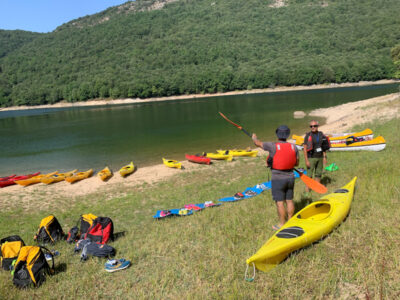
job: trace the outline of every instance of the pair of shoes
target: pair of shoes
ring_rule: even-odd
[[[52,255],[48,253],[45,253],[45,258],[47,261],[51,261],[53,256],[54,257],[61,255],[60,254],[60,252],[56,250],[52,250],[54,251],[51,251]]]
[[[131,263],[129,260],[126,260],[122,258],[123,259],[115,260],[117,259],[109,260],[105,263],[105,270],[108,272],[113,272],[125,269],[129,267]]]
[[[272,229],[276,231],[280,230],[281,227],[278,225],[274,225],[273,224]]]

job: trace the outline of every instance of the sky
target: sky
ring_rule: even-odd
[[[0,29],[11,30],[21,30],[46,33],[52,31],[61,25],[74,19],[102,11],[112,6],[121,5],[129,0],[0,0]]]

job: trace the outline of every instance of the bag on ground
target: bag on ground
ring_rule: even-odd
[[[25,246],[24,242],[21,238],[21,237],[17,235],[13,235],[2,239],[0,241],[1,252],[0,263],[1,267],[5,270],[10,270],[13,261],[17,259],[19,253],[21,248]]]
[[[82,239],[77,242],[74,250],[76,254],[77,253],[82,250],[81,256],[81,260],[83,261],[87,260],[88,256],[105,257],[110,257],[114,256],[116,252],[114,248],[108,245],[104,244],[99,244],[94,242],[89,239]]]
[[[90,213],[88,214],[81,215],[77,223],[77,226],[72,227],[69,231],[66,239],[68,243],[73,243],[77,242],[80,238],[81,236],[83,237],[91,226],[92,226],[93,222],[93,221],[98,217]],[[80,229],[78,226],[80,223]]]
[[[37,234],[34,236],[34,240],[38,242],[49,243],[49,242],[54,243],[59,240],[60,240],[64,239],[65,235],[60,224],[56,218],[55,216],[51,215],[41,220]]]
[[[81,215],[80,220],[80,234],[83,236],[87,233],[88,229],[92,226],[93,222],[93,221],[98,217],[94,215],[89,213],[90,214],[87,214]]]
[[[66,241],[69,243],[73,243],[79,240],[80,235],[79,233],[79,229],[76,225],[69,230]]]
[[[96,243],[105,244],[110,240],[108,239],[114,240],[114,233],[113,235],[114,230],[113,223],[111,219],[107,217],[97,217],[93,222],[91,226],[88,230],[84,237],[84,239],[89,239],[94,242]]]
[[[23,246],[20,251],[16,263],[12,272],[13,276],[13,283],[16,287],[21,288],[27,288],[31,286],[38,287],[45,281],[46,275],[50,275],[54,273],[54,261],[52,253],[44,247],[36,246]],[[46,260],[44,253],[42,249],[47,252],[52,256],[52,267],[49,266]]]

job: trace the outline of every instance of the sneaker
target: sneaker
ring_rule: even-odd
[[[125,269],[129,267],[131,263],[130,261],[124,259],[120,259],[118,260],[114,259],[112,260],[108,260],[105,264],[105,270],[108,272],[113,272]]]
[[[50,253],[45,253],[45,258],[47,261],[51,261],[53,256],[54,257],[61,255],[60,254],[60,252],[55,250],[54,250],[52,251],[51,251],[53,255],[49,254]]]

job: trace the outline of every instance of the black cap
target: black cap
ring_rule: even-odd
[[[287,139],[289,137],[290,133],[290,129],[285,125],[283,125],[279,126],[276,130],[276,134],[279,140],[280,139]]]

